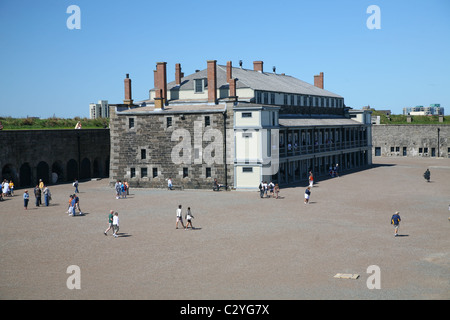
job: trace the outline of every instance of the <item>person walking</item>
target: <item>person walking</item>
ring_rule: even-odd
[[[79,193],[78,186],[78,181],[76,178],[73,183],[73,187],[75,187],[75,193]]]
[[[182,214],[182,205],[179,205],[177,210],[176,211],[176,217],[177,215],[176,222],[176,229],[178,229],[178,223],[181,222],[182,227],[185,228],[184,223],[183,225]]]
[[[400,216],[398,211],[392,216],[391,221],[391,223],[394,227],[394,236],[397,237],[398,235],[399,224],[401,220]]]
[[[308,187],[307,188],[305,191],[304,200],[304,204],[308,204],[309,202],[310,197],[311,193],[311,189],[312,188]]]
[[[428,181],[426,182],[430,182],[430,176],[431,174],[428,168],[427,168],[424,174],[423,173],[424,178]]]
[[[23,195],[24,203],[24,209],[27,210],[29,199],[29,197],[28,190],[25,190]]]
[[[276,184],[275,185],[274,190],[275,194],[275,198],[278,199],[280,190],[278,183]]]
[[[120,228],[119,227],[119,221],[118,212],[115,212],[113,218],[113,235],[116,239],[118,235],[117,234]]]
[[[83,215],[83,214],[80,207],[79,203],[80,203],[79,197],[75,194],[74,193],[73,197],[75,201],[74,208],[73,212],[75,216],[76,210],[77,208],[79,211],[79,215]]]
[[[261,184],[260,182],[258,189],[259,187],[260,194],[260,198],[263,198],[264,194],[263,181],[261,181]]]
[[[108,228],[104,231],[104,235],[106,236],[108,231],[110,231],[113,227],[113,223],[114,211],[112,210],[110,210],[110,212],[108,216]]]
[[[188,207],[186,214],[186,225],[185,230],[187,230],[190,224],[191,228],[191,229],[195,229],[194,228],[192,224],[192,220],[194,217],[191,212],[190,207]]]
[[[313,186],[314,179],[313,176],[312,171],[309,171],[309,187],[312,188]]]
[[[168,181],[168,190],[172,190],[173,189],[173,185],[172,180],[170,177],[167,181]]]

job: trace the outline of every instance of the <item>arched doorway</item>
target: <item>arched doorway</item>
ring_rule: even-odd
[[[37,168],[37,177],[38,181],[37,181],[38,183],[41,178],[44,183],[44,184],[48,184],[50,182],[49,175],[49,168],[48,164],[44,161],[42,161],[38,163]]]
[[[52,183],[58,183],[64,181],[64,173],[63,166],[62,162],[58,160],[59,161],[55,161],[52,165]]]
[[[88,158],[84,158],[81,163],[80,178],[81,179],[87,179],[91,178],[91,164],[89,159]]]
[[[76,179],[78,179],[78,165],[76,160],[72,159],[68,161],[67,166],[67,181],[73,181]]]
[[[11,181],[11,179],[16,186],[18,180],[17,173],[16,169],[10,164],[6,164],[2,169],[2,177],[0,183],[5,179],[9,181]]]
[[[29,187],[33,186],[32,181],[32,171],[30,166],[29,163],[25,163],[23,164],[22,164],[19,171],[20,183],[20,187]]]

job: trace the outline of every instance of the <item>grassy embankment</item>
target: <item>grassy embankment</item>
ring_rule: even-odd
[[[57,118],[55,117],[46,119],[32,118],[31,117],[27,118],[0,117],[0,121],[3,126],[3,130],[13,130],[54,129],[74,129],[78,121],[81,121],[82,127],[84,129],[89,129],[108,128],[109,122],[109,118],[102,118],[94,119],[82,118],[76,117],[72,119]]]

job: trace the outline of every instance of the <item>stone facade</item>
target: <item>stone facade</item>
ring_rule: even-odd
[[[423,125],[409,124],[407,125],[376,125],[372,126],[372,134],[373,156],[383,156],[387,157],[392,156],[425,157],[450,157],[450,125]],[[438,145],[438,138],[439,140],[439,148]]]
[[[143,113],[139,110],[128,109],[124,111],[120,106],[115,106],[110,110],[111,148],[110,183],[114,184],[117,180],[126,181],[133,187],[167,188],[167,179],[171,178],[175,187],[188,188],[211,188],[215,177],[222,184],[228,184],[233,181],[233,169],[230,165],[233,161],[233,139],[226,139],[233,127],[233,113],[231,108],[232,104],[224,104],[213,110],[197,112],[180,108],[166,109],[161,112],[155,112]],[[121,111],[117,113],[116,108]]]
[[[109,129],[84,129],[78,130],[66,129],[64,130],[8,130],[0,131],[0,140],[1,148],[0,157],[1,179],[12,179],[16,187],[29,187],[34,185],[41,179],[47,184],[52,184],[53,173],[57,174],[57,183],[72,181],[76,178],[83,179],[108,177],[109,171],[109,160],[110,148]]]

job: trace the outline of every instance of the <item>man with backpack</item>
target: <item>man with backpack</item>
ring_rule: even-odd
[[[391,223],[394,227],[394,236],[396,237],[398,236],[398,232],[399,224],[401,220],[400,216],[398,211],[392,216],[391,221]]]

